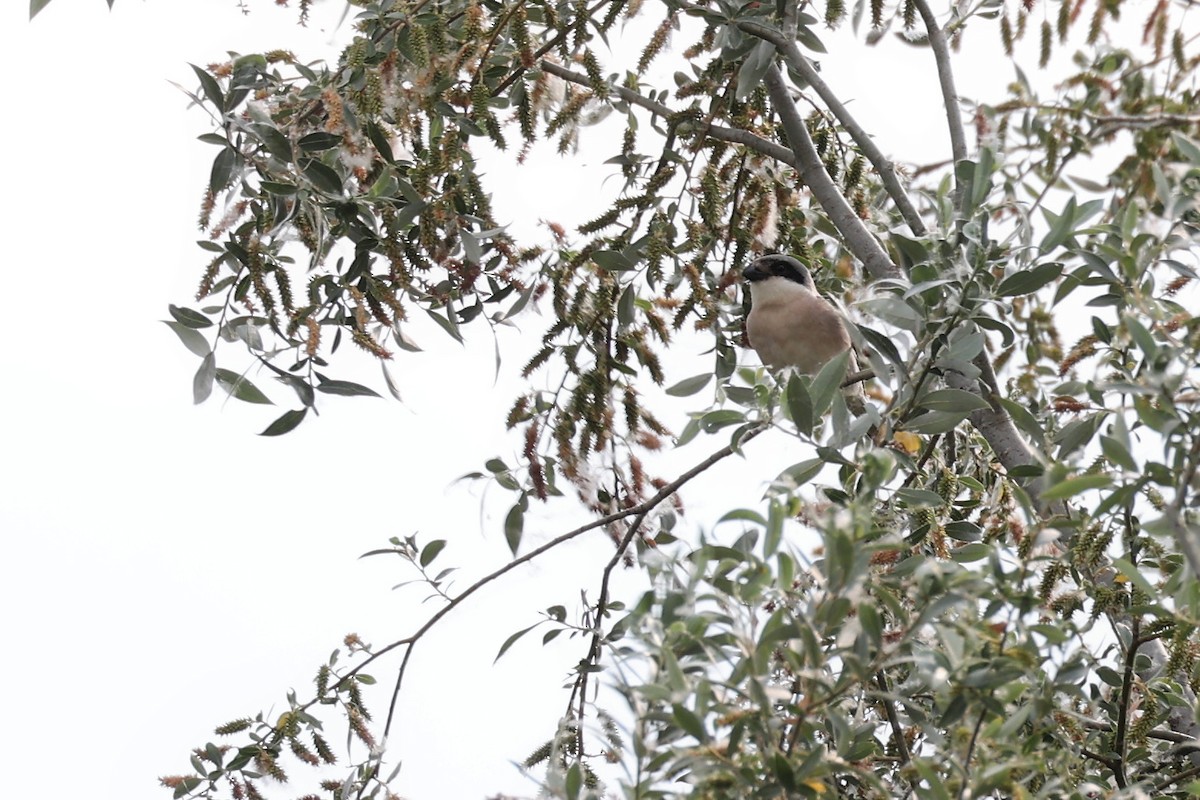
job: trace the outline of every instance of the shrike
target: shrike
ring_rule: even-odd
[[[759,257],[744,270],[743,275],[749,286],[751,309],[746,320],[746,330],[750,344],[766,366],[777,368],[791,366],[805,374],[815,374],[826,363],[851,347],[851,341],[843,319],[830,303],[816,292],[808,269],[796,259],[786,255],[777,254]],[[857,363],[852,351],[849,372],[857,371]]]

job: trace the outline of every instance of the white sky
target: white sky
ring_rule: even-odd
[[[56,0],[30,25],[24,0],[0,10],[0,73],[7,77],[0,149],[5,155],[6,305],[0,317],[0,533],[5,539],[0,571],[0,682],[8,689],[0,737],[9,797],[80,795],[100,800],[168,798],[155,777],[189,771],[186,755],[224,721],[282,705],[289,686],[305,693],[317,666],[350,630],[379,645],[410,633],[430,613],[418,590],[394,592],[389,587],[411,577],[396,563],[356,558],[395,534],[450,539],[443,561],[473,577],[508,560],[494,508],[481,520],[478,492],[449,484],[494,454],[512,458],[513,445],[499,435],[514,383],[493,386],[491,341],[480,335],[465,349],[434,333],[422,337],[423,355],[400,354],[395,368],[406,401],[321,398],[322,416],[280,439],[255,436],[279,412],[215,399],[193,408],[190,377],[198,364],[162,323],[168,303],[190,304],[204,256],[194,245],[196,215],[212,152],[196,140],[206,122],[168,81],[194,86],[188,63],[219,61],[227,49],[250,53],[283,45],[310,59],[337,56],[327,34],[295,27],[295,11],[254,0],[247,18],[232,0],[119,0],[110,14],[101,0]],[[549,735],[567,697],[559,688],[584,649],[574,641],[542,651],[533,635],[493,668],[491,662],[502,640],[556,602],[578,609],[580,587],[592,596],[612,546],[600,536],[550,557],[462,609],[417,651],[401,703],[400,735],[391,748],[406,759],[396,789],[415,799],[534,792],[507,760],[522,758]],[[897,158],[919,162],[943,157],[946,138],[936,96],[911,91],[934,73],[927,53],[893,47],[859,70],[855,110]],[[757,502],[766,480],[810,454],[790,452],[779,441],[754,443],[747,461],[729,465],[688,500],[700,517]],[[554,162],[551,173],[495,167],[508,185],[529,186],[502,209],[550,201],[537,215],[565,220],[562,195],[593,196],[595,177],[573,178]],[[528,541],[541,541],[570,527],[562,520],[529,524]],[[690,465],[724,442],[719,438],[691,445],[676,463]],[[1007,66],[978,75],[996,93],[1010,74]],[[840,88],[848,74],[830,58],[826,74]],[[281,402],[291,399],[261,376],[257,383]],[[505,361],[510,372],[529,357],[523,350]],[[382,391],[377,371],[361,378]]]

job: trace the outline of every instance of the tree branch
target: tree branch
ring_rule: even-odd
[[[779,115],[801,177],[832,222],[844,238],[848,247],[863,264],[868,273],[876,279],[901,277],[900,271],[887,255],[883,248],[853,211],[825,168],[792,99],[791,94],[778,67],[773,64],[767,70],[764,80],[773,104]]]
[[[758,136],[746,130],[729,128],[713,124],[704,125],[704,135],[717,140],[743,145],[763,155],[791,166],[799,171],[800,168],[792,151],[781,145]],[[650,100],[637,92],[622,86],[612,86],[612,91],[623,100],[669,120],[679,112],[666,105]],[[587,76],[568,69],[554,62],[543,60],[540,64],[541,69],[564,80],[591,88],[592,84]]]
[[[840,99],[823,79],[810,60],[801,53],[795,42],[774,29],[749,21],[737,22],[739,29],[774,44],[789,66],[799,74],[814,90],[858,146],[861,152],[875,168],[888,194],[892,198],[910,230],[917,236],[924,236],[927,232],[923,221],[904,187],[900,184],[892,162],[884,155],[873,139],[850,113]]]
[[[736,445],[732,443],[720,449],[667,485],[651,499],[629,510],[637,515],[618,545],[612,557],[603,570],[599,595],[595,609],[593,633],[585,661],[586,666],[597,666],[602,654],[604,617],[607,615],[611,574],[640,530],[648,513],[659,503],[675,493],[680,487],[718,462],[737,451],[743,444],[756,437],[770,427],[764,424],[751,429],[739,439]],[[580,709],[584,708],[589,669],[581,669],[576,682],[580,700]],[[578,757],[583,758],[583,716],[581,711],[578,732]]]
[[[396,678],[383,735],[385,739],[389,734],[406,668],[416,643],[443,618],[476,592],[505,574],[558,546],[587,532],[631,516],[637,517],[603,573],[601,600],[597,607],[597,624],[607,604],[609,575],[649,512],[676,493],[681,487],[715,464],[737,451],[736,445],[730,444],[720,449],[666,485],[653,496],[639,504],[592,521],[561,535],[479,579],[433,615],[414,634],[390,644],[375,653],[344,676],[343,680],[364,669],[367,665],[400,646],[409,645]],[[739,445],[760,434],[767,426],[752,429],[741,439]]]
[[[959,107],[959,97],[955,86],[949,48],[945,33],[929,6],[927,0],[913,0],[926,28],[929,42],[935,58],[951,142],[952,155],[956,163],[967,158],[966,138]]]

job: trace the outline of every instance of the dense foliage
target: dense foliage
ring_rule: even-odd
[[[192,774],[163,779],[177,796],[277,796],[292,764],[336,762],[322,727],[341,723],[363,744],[323,796],[383,798],[396,756],[379,747],[393,719],[371,717],[361,695],[369,673],[398,667],[397,693],[411,649],[449,611],[520,564],[591,530],[607,531],[617,546],[596,598],[579,621],[552,607],[544,624],[584,642],[568,718],[527,761],[544,767],[550,796],[849,797],[1188,797],[1200,793],[1196,693],[1200,686],[1200,520],[1200,321],[1175,297],[1193,288],[1200,183],[1195,42],[1189,2],[1012,2],[808,4],[670,0],[381,0],[353,3],[353,37],[335,64],[312,63],[289,51],[244,55],[197,70],[196,100],[212,114],[215,157],[199,220],[208,257],[195,307],[172,307],[173,329],[198,357],[197,402],[218,384],[243,401],[268,401],[249,373],[277,378],[297,399],[264,433],[292,431],[325,394],[374,393],[334,371],[345,341],[388,363],[403,359],[410,316],[427,314],[454,338],[468,325],[498,325],[540,308],[550,322],[533,354],[516,354],[530,388],[497,414],[523,441],[523,464],[487,463],[487,474],[514,496],[504,527],[515,560],[445,601],[425,625],[380,648],[351,639],[277,721],[249,717],[219,727],[220,741],[195,751]],[[801,256],[826,292],[848,303],[869,370],[868,413],[856,418],[842,402],[843,360],[810,377],[744,367],[739,272],[752,256],[776,250]],[[867,64],[875,41],[893,32],[936,62],[939,84],[908,89],[941,93],[951,144],[942,167],[896,168],[838,98],[838,76],[815,68],[828,29],[850,25]],[[523,158],[539,140],[606,151],[622,189],[576,232],[547,224],[542,238],[519,241],[497,214],[481,158]],[[792,437],[806,458],[778,477],[760,508],[731,510],[714,536],[684,535],[671,505],[680,488],[760,434]],[[997,38],[1014,61],[1030,56],[1005,99],[966,102],[954,90],[955,51],[965,36]],[[535,503],[572,491],[596,520],[529,550],[521,521]],[[652,452],[721,432],[728,443],[679,476],[650,476]],[[389,547],[440,592],[442,543],[396,538]],[[671,344],[698,330],[714,353],[710,372],[675,375]],[[639,564],[651,587],[640,599],[610,597],[609,576],[623,562]],[[606,117],[625,121],[620,140],[588,140],[589,126]],[[666,59],[677,68],[672,86],[650,85],[647,68]],[[1041,73],[1059,49],[1075,55],[1051,86]],[[532,210],[555,201],[550,187],[524,197]]]

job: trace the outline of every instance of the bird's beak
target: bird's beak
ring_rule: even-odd
[[[756,260],[743,270],[743,278],[749,282],[753,282],[764,279],[768,276],[767,272],[761,267],[760,267]]]

